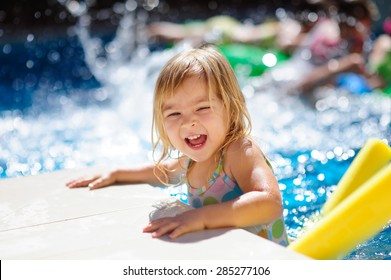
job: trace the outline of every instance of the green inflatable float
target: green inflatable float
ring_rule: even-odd
[[[389,52],[388,52],[384,60],[378,66],[376,70],[379,75],[386,81],[387,85],[386,87],[382,89],[383,92],[391,97],[391,51]]]
[[[250,76],[250,77],[262,75],[266,70],[272,68],[280,63],[289,59],[289,56],[282,52],[278,50],[272,49],[266,49],[258,47],[253,45],[234,43],[229,44],[223,44],[218,47],[225,57],[226,57],[237,74],[243,76]]]

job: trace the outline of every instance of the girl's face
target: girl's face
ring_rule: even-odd
[[[222,145],[227,135],[228,129],[227,118],[227,114],[222,101],[213,92],[211,100],[209,98],[208,89],[205,81],[198,77],[189,77],[183,81],[181,85],[174,91],[174,96],[166,100],[163,104],[163,111],[164,125],[168,137],[172,145],[182,153],[197,162],[202,162],[211,159]]]

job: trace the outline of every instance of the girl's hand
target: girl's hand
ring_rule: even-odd
[[[147,232],[152,233],[152,237],[156,238],[164,235],[170,233],[169,236],[170,239],[176,238],[186,233],[203,230],[206,228],[204,222],[204,220],[201,209],[195,209],[193,210],[187,211],[174,217],[170,217],[157,219],[152,221],[144,228],[143,232]]]
[[[106,174],[100,175],[96,175],[89,177],[83,177],[76,179],[70,181],[66,183],[66,186],[70,188],[89,187],[90,190],[92,190],[105,187],[114,184],[116,181],[116,177],[114,172],[111,172]]]

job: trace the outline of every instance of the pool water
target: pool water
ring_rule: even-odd
[[[36,39],[31,33],[24,42],[0,44],[0,175],[2,179],[86,166],[99,165],[121,166],[132,165],[151,160],[150,132],[152,111],[152,99],[154,82],[161,67],[172,55],[190,46],[184,43],[170,49],[163,49],[142,44],[126,50],[122,47],[134,39],[120,32],[111,37],[101,38],[91,36],[87,25],[75,27],[75,32],[68,37],[54,40]],[[379,92],[363,95],[354,95],[341,89],[320,88],[317,92],[318,97],[316,101],[285,95],[278,86],[261,87],[261,79],[239,77],[242,89],[246,97],[253,123],[253,134],[273,164],[283,197],[285,217],[289,235],[294,239],[301,235],[301,228],[310,217],[318,212],[368,137],[377,137],[391,144],[390,112],[391,98]],[[391,259],[391,226],[385,226],[384,230],[374,238],[356,248],[346,259]]]

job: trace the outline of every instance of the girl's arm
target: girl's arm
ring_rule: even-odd
[[[229,147],[227,152],[228,156],[226,164],[226,169],[227,175],[236,180],[244,194],[232,202],[232,218],[236,225],[243,226],[258,224],[265,224],[271,222],[281,215],[283,209],[281,196],[277,180],[272,169],[268,164],[264,155],[258,146],[253,142],[247,139],[243,139],[234,143]]]
[[[351,72],[363,75],[364,77],[368,77],[368,74],[365,69],[365,63],[364,58],[361,54],[353,53],[338,59],[332,59],[327,63],[323,65],[316,67],[298,83],[297,88],[300,91],[304,94],[308,94],[312,92],[315,88],[326,84],[333,81],[334,78],[339,74],[347,72]]]
[[[252,225],[269,223],[282,214],[282,206],[281,197],[277,181],[271,169],[267,164],[263,154],[259,148],[252,142],[248,140],[243,140],[232,144],[228,149],[225,155],[225,170],[228,176],[235,179],[240,186],[244,194],[237,198],[223,203],[205,206],[197,209],[191,210],[172,218],[164,218],[153,221],[143,230],[146,232],[153,232],[152,237],[158,237],[167,233],[171,232],[170,237],[174,238],[188,232],[211,228],[234,227],[244,227]]]
[[[173,160],[163,164],[167,171],[167,177],[153,164],[146,165],[141,167],[125,169],[118,169],[102,174],[98,174],[87,177],[83,177],[69,181],[66,186],[70,188],[87,187],[91,190],[101,188],[118,183],[137,184],[163,185],[165,184],[163,183],[174,184],[179,173],[183,171],[181,160]]]

